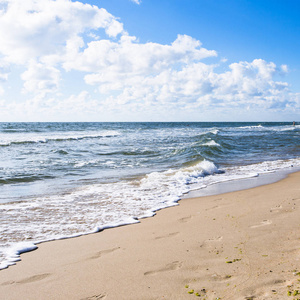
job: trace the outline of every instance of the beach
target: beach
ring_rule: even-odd
[[[21,255],[21,261],[15,265],[0,271],[0,299],[7,299],[199,299],[300,299],[300,255],[300,224],[299,220],[300,200],[300,171],[278,182],[250,189],[205,197],[185,199],[179,202],[179,205],[158,211],[155,217],[140,220],[140,223],[108,229],[101,232],[70,239],[66,239],[39,244],[37,250]]]
[[[299,46],[294,37],[299,36],[300,18],[300,1],[269,1],[267,5],[258,1],[212,1],[76,0],[0,0],[0,300],[153,300],[157,299],[254,300],[285,299],[300,300],[300,119],[300,77]]]

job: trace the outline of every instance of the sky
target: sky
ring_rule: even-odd
[[[73,1],[69,0],[0,0],[0,122],[81,121],[200,121],[300,121],[300,0],[100,0]]]

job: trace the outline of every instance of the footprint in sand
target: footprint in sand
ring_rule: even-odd
[[[204,210],[208,211],[211,210],[220,209],[231,206],[233,205],[230,203],[224,203],[226,204],[218,205],[219,204],[212,206],[214,207],[210,207]],[[222,199],[217,199],[220,200],[224,200]]]
[[[106,298],[106,294],[97,294],[99,295],[95,295],[88,297],[80,299],[82,300],[97,300]]]
[[[21,284],[24,284],[33,282],[37,281],[42,280],[47,277],[51,275],[50,273],[46,273],[44,274],[40,274],[29,277],[18,281],[8,281],[1,284],[2,285]]]
[[[216,281],[224,282],[227,281],[232,280],[232,275],[222,275],[214,273],[215,274],[211,275],[211,278]]]
[[[220,243],[223,238],[223,236],[217,236],[219,237],[215,237],[204,241],[200,247],[205,247],[212,246],[213,243],[216,242],[218,243],[219,241]]]
[[[188,217],[184,217],[178,220],[179,222],[184,223],[185,223],[191,220],[192,218],[192,216],[186,216]]]
[[[116,248],[104,250],[98,252],[94,255],[88,258],[91,259],[97,259],[103,256],[104,255],[111,253],[119,249],[120,249],[120,247],[116,247]]]
[[[43,279],[51,275],[52,274],[46,273],[45,274],[41,274],[32,276],[19,281],[16,282],[18,283],[22,283],[20,284],[27,283],[38,281]]]
[[[14,284],[17,282],[11,280],[9,281],[8,281],[1,283],[1,286],[4,286]]]
[[[182,264],[182,262],[174,261],[176,262],[173,262],[160,269],[152,271],[145,272],[144,275],[155,275],[155,274],[163,272],[176,270],[181,268]]]
[[[260,224],[256,225],[250,226],[250,228],[256,228],[272,224],[272,221],[270,220],[263,220]]]
[[[176,235],[180,233],[178,232],[172,232],[174,233],[170,233],[166,235],[155,237],[155,239],[157,239],[168,238]]]
[[[223,238],[223,236],[217,236],[219,237],[215,237],[207,240],[204,242],[220,242]]]
[[[275,207],[270,209],[270,212],[278,212],[282,210],[282,206],[280,205],[279,205],[275,206]]]

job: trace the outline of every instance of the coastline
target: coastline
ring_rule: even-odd
[[[25,294],[27,299],[197,299],[198,294],[209,299],[292,299],[287,295],[300,289],[300,238],[299,227],[300,191],[299,187],[300,173],[299,171],[275,183],[238,191],[197,198],[185,197],[178,205],[156,212],[155,218],[140,219],[140,223],[108,229],[98,233],[70,239],[47,242],[38,245],[39,250],[22,254],[22,261],[16,265],[0,271],[0,299],[21,299]]]
[[[282,170],[274,170],[269,172],[263,173],[258,174],[258,176],[235,179],[226,181],[222,181],[209,185],[204,188],[193,190],[183,196],[181,199],[196,198],[205,196],[209,196],[231,192],[244,190],[274,183],[286,178],[290,174],[300,172],[300,166],[291,166],[291,167],[280,169]]]

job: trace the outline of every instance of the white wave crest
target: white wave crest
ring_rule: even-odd
[[[214,129],[214,130],[209,131],[213,134],[217,135],[219,132],[219,130],[218,129]]]
[[[240,129],[260,129],[265,127],[261,125],[254,125],[252,126],[245,126],[237,127]]]
[[[207,142],[201,145],[204,146],[208,146],[213,147],[213,146],[217,147],[221,147],[222,146],[213,140],[212,140]]]

